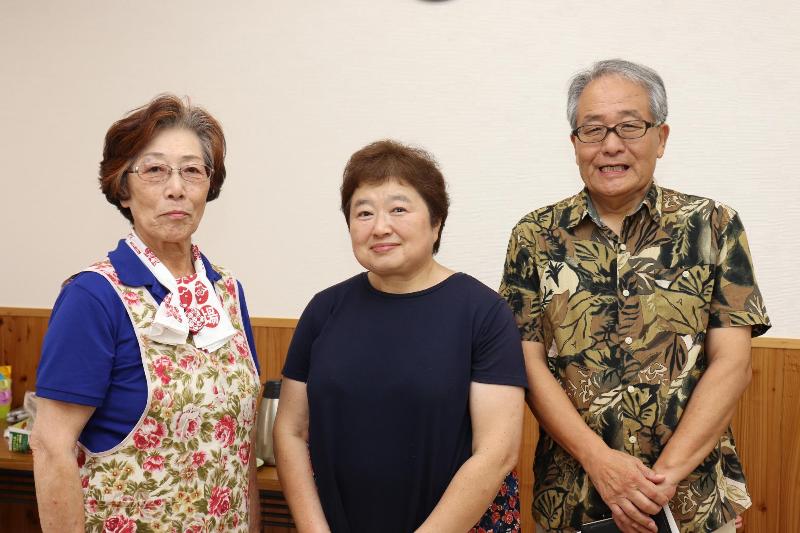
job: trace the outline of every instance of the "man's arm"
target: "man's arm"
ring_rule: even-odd
[[[313,532],[331,532],[321,505],[314,478],[308,448],[309,407],[305,383],[284,377],[282,382],[279,406],[273,432],[278,475],[285,498],[290,508],[297,529],[300,533]]]
[[[679,482],[684,479],[707,457],[729,425],[734,414],[739,399],[749,383],[752,375],[751,354],[751,326],[708,328],[705,344],[705,349],[708,365],[693,392],[677,427],[652,469],[666,477],[666,481],[659,486],[660,491],[671,498]]]
[[[663,481],[663,476],[657,475],[638,459],[626,453],[611,449],[585,422],[547,366],[545,349],[543,343],[522,341],[529,384],[527,402],[540,424],[550,436],[581,464],[604,501],[608,505],[619,528],[626,532],[633,531],[656,531],[657,527],[649,515],[656,514],[669,500],[663,491],[658,490],[656,484]]]
[[[516,465],[521,441],[523,413],[523,389],[519,387],[471,382],[469,402],[473,432],[472,455],[458,470],[436,506],[417,532],[446,533],[461,533],[468,530],[478,522],[496,496],[504,478]]]
[[[84,499],[75,452],[77,440],[82,430],[94,411],[94,407],[51,400],[39,397],[37,401],[37,414],[31,436],[30,443],[33,453],[35,485],[40,521],[43,533],[83,533],[85,519],[84,508]]]

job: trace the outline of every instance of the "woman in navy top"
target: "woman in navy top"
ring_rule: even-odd
[[[466,274],[454,272],[435,261],[449,204],[442,174],[429,154],[391,141],[380,141],[355,152],[346,167],[341,191],[342,205],[356,259],[368,271],[318,293],[307,306],[299,322],[288,353],[274,434],[279,477],[299,531],[332,531],[336,533],[409,532],[519,531],[519,502],[515,467],[521,437],[524,389],[527,385],[520,341],[511,312],[496,293]]]

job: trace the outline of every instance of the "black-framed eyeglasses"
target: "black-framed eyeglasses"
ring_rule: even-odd
[[[591,124],[580,126],[572,131],[572,135],[576,136],[578,140],[584,143],[597,143],[603,141],[607,136],[610,131],[614,131],[619,138],[629,140],[640,138],[644,136],[648,129],[662,125],[659,123],[653,123],[643,120],[633,120],[619,123],[613,126],[607,126],[600,124]]]
[[[152,183],[160,183],[167,180],[171,175],[173,171],[177,171],[183,180],[189,183],[201,183],[208,180],[213,173],[213,169],[207,165],[196,163],[190,163],[178,168],[174,168],[169,165],[162,163],[146,163],[126,172],[137,174],[142,180]]]

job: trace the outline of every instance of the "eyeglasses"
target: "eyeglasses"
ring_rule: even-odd
[[[578,127],[572,131],[572,135],[576,136],[578,140],[584,143],[597,143],[603,141],[607,136],[609,132],[613,130],[619,138],[627,140],[635,139],[643,137],[649,128],[651,128],[661,125],[642,120],[635,120],[633,121],[622,122],[612,126],[607,126],[599,124],[591,124]]]
[[[189,183],[201,183],[209,179],[213,173],[213,169],[207,165],[196,163],[191,163],[178,168],[174,168],[164,163],[148,163],[136,167],[132,170],[127,171],[127,173],[136,173],[142,180],[152,183],[160,183],[166,181],[171,175],[173,171],[177,171],[183,180]]]

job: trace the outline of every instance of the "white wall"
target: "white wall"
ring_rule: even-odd
[[[615,1],[453,0],[435,3],[416,0],[153,1],[124,2],[86,0],[25,2],[0,0],[0,269],[0,306],[50,307],[62,279],[105,254],[128,229],[124,220],[97,190],[96,178],[104,133],[114,120],[163,91],[186,94],[221,119],[228,139],[228,179],[220,199],[210,204],[196,240],[211,258],[233,269],[245,284],[252,315],[297,317],[312,294],[360,270],[351,255],[344,221],[337,209],[340,173],[351,152],[378,138],[391,137],[424,146],[437,156],[449,182],[453,203],[440,254],[441,261],[497,287],[510,228],[526,212],[574,193],[580,186],[564,115],[566,82],[571,74],[595,60],[619,56],[650,65],[661,73],[667,84],[672,132],[656,175],[662,185],[728,202],[739,210],[748,231],[759,280],[774,325],[771,336],[799,337],[798,234],[794,226],[800,212],[797,146],[800,135],[799,9],[797,1]]]

